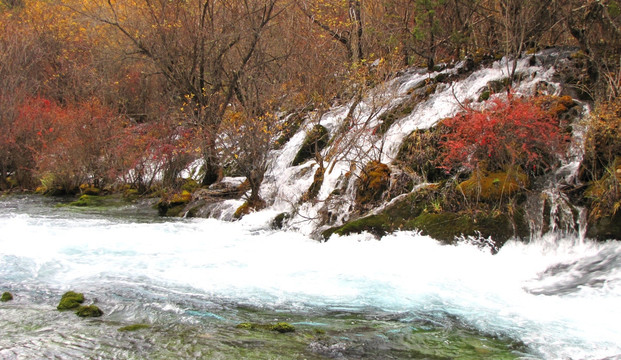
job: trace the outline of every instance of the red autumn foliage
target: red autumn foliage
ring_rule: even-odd
[[[115,147],[115,166],[111,168],[122,182],[142,191],[148,190],[158,178],[159,174],[164,176],[163,181],[172,186],[178,175],[188,164],[196,158],[197,152],[193,145],[193,140],[196,136],[192,130],[181,126],[174,126],[164,121],[127,126]]]
[[[465,168],[470,170],[484,166],[491,170],[504,170],[514,166],[520,166],[527,171],[538,172],[550,169],[564,152],[567,136],[560,131],[558,119],[538,106],[533,99],[511,96],[505,100],[496,99],[489,108],[479,111],[470,109],[451,118],[444,120],[442,124],[448,128],[440,143],[443,153],[442,167],[448,171]]]
[[[39,97],[25,99],[18,109],[18,114],[13,125],[16,143],[22,150],[25,158],[21,159],[23,166],[28,166],[33,177],[53,179],[53,185],[67,192],[75,191],[81,183],[94,183],[100,185],[112,183],[115,179],[110,177],[108,170],[112,153],[113,144],[117,141],[122,129],[118,115],[96,100],[85,101],[78,104],[62,106],[48,99]]]

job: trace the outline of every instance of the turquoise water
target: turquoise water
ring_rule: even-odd
[[[621,309],[621,248],[617,242],[599,243],[569,239],[544,238],[530,244],[508,243],[496,256],[475,242],[445,247],[427,237],[407,231],[376,240],[364,235],[336,238],[322,244],[296,233],[271,230],[261,213],[235,223],[206,219],[164,221],[156,217],[155,210],[143,205],[90,210],[55,206],[57,200],[38,197],[9,197],[0,199],[0,291],[10,291],[16,299],[0,305],[0,359],[61,358],[141,359],[146,358],[258,358],[316,358],[545,359],[599,359],[621,355]],[[70,290],[84,293],[87,303],[94,303],[104,311],[103,318],[80,319],[70,312],[58,312],[55,308],[63,292]],[[272,324],[283,321],[295,325],[296,332],[282,334],[267,330],[237,328],[240,323]],[[120,327],[142,323],[150,326],[133,332],[119,332]]]

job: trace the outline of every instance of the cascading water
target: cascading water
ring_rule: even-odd
[[[323,244],[298,233],[269,230],[269,213],[256,213],[235,224],[209,219],[145,222],[147,216],[134,217],[135,208],[121,208],[122,217],[109,213],[86,213],[68,208],[54,208],[48,199],[11,196],[0,201],[0,290],[13,292],[15,300],[0,304],[0,357],[8,359],[41,358],[310,358],[339,357],[350,358],[445,358],[600,359],[621,356],[621,309],[621,246],[615,242],[607,243],[579,242],[572,238],[556,239],[544,237],[529,244],[510,241],[494,256],[474,245],[442,246],[433,239],[410,232],[397,233],[377,241],[365,235],[334,238]],[[95,302],[106,314],[97,320],[83,320],[55,309],[61,294],[69,289],[84,292],[88,302]],[[296,335],[263,333],[237,329],[236,324],[247,321],[261,322],[288,321],[297,327]],[[152,328],[133,333],[118,332],[119,327],[135,323],[148,323]]]
[[[395,160],[402,142],[413,130],[430,128],[444,118],[456,115],[466,103],[476,107],[478,98],[491,82],[503,82],[509,75],[510,61],[506,59],[493,63],[490,67],[475,71],[464,78],[448,83],[438,82],[427,98],[415,104],[409,113],[382,132],[377,131],[383,115],[408,99],[424,85],[434,83],[435,79],[457,76],[461,65],[432,74],[416,69],[407,71],[388,82],[374,88],[359,101],[337,106],[322,116],[309,116],[306,123],[281,151],[275,152],[261,190],[262,197],[270,203],[268,210],[275,214],[285,212],[292,213],[293,217],[288,223],[288,229],[317,237],[325,222],[322,213],[333,214],[330,225],[339,225],[349,220],[356,188],[355,180],[366,163],[373,159],[389,165]],[[546,50],[530,58],[521,59],[517,63],[516,74],[520,74],[521,81],[512,90],[516,95],[530,95],[536,92],[552,95],[560,95],[561,85],[555,81],[555,63],[569,57],[570,51]],[[290,165],[304,140],[305,134],[315,123],[325,126],[332,136],[339,134],[321,153],[326,170],[321,188],[313,201],[304,202],[300,200],[313,181],[313,176],[318,165],[314,158],[297,166]],[[574,178],[580,159],[581,138],[580,127],[576,124],[569,158],[562,171],[573,170]],[[348,131],[338,133],[346,123]],[[551,191],[558,184],[551,184]],[[540,220],[536,226],[542,226]]]
[[[0,199],[0,290],[13,292],[15,300],[0,304],[0,358],[15,359],[46,358],[74,359],[185,358],[310,358],[607,359],[621,358],[621,309],[621,247],[618,242],[597,243],[586,240],[576,228],[583,214],[570,207],[556,187],[559,182],[574,183],[581,149],[575,129],[571,154],[560,171],[543,180],[546,198],[532,199],[534,239],[529,243],[510,241],[492,256],[485,243],[469,241],[448,247],[415,232],[399,232],[377,241],[367,234],[333,238],[324,244],[311,239],[321,225],[322,212],[330,211],[337,224],[347,221],[355,190],[354,179],[369,158],[392,163],[403,139],[415,129],[427,128],[460,110],[460,103],[476,100],[487,83],[507,77],[507,63],[503,60],[451,84],[439,83],[433,94],[381,134],[372,131],[381,123],[381,115],[396,107],[431,76],[414,69],[371,91],[362,100],[335,107],[318,119],[311,117],[281,150],[274,153],[260,193],[270,206],[235,223],[224,222],[243,201],[229,200],[208,210],[222,219],[159,219],[147,205],[103,210],[56,208],[53,200],[39,197],[9,197]],[[318,164],[313,160],[290,166],[308,131],[318,122],[334,135],[349,120],[350,131],[321,151],[327,173],[314,201],[299,201],[312,182]],[[517,64],[522,80],[515,92],[528,94],[545,85],[545,91],[556,95],[560,89],[550,65],[560,54],[550,50]],[[79,291],[104,311],[103,318],[83,321],[70,312],[58,312],[55,305],[66,290]],[[295,334],[280,334],[236,328],[242,322],[272,323],[287,320],[298,329]],[[284,232],[270,229],[270,221],[280,212],[293,213]],[[138,323],[151,326],[136,332],[118,332],[120,327]],[[453,75],[457,70],[449,69],[440,74]]]

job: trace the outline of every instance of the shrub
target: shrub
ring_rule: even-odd
[[[581,171],[581,175],[582,180],[592,180],[599,179],[607,173],[607,169],[611,168],[617,157],[621,157],[621,99],[618,98],[611,101],[599,104],[590,119],[587,134],[585,141],[585,153]]]
[[[495,99],[489,108],[479,111],[471,109],[443,121],[443,125],[449,129],[440,141],[443,157],[442,167],[448,171],[464,169],[471,170],[484,166],[491,171],[508,169],[517,165],[530,172],[542,172],[554,166],[558,159],[564,152],[567,137],[560,131],[558,119],[537,105],[533,99],[511,96],[506,100]]]
[[[390,177],[391,171],[387,165],[376,161],[370,161],[363,169],[360,177],[356,194],[356,204],[360,207],[364,207],[364,205],[371,204],[381,200],[382,195],[388,188],[390,184]]]

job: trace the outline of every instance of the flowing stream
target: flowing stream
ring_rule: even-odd
[[[0,198],[0,291],[11,291],[15,300],[0,303],[0,359],[58,358],[137,359],[199,358],[212,359],[415,358],[438,359],[621,359],[621,247],[618,242],[600,243],[570,239],[542,238],[531,243],[507,243],[496,256],[480,244],[466,243],[445,247],[430,238],[410,232],[397,233],[378,241],[366,236],[335,237],[323,244],[298,233],[270,230],[266,216],[260,212],[233,223],[210,219],[160,220],[149,207],[126,206],[107,210],[88,210],[55,206],[54,200],[40,197],[16,196]],[[68,289],[84,293],[87,303],[94,303],[105,312],[101,318],[81,319],[72,313],[55,310],[61,295]],[[295,326],[296,332],[283,334],[267,330],[249,330],[236,327],[243,322],[270,324],[285,321]],[[120,327],[140,323],[151,327],[132,332],[118,331]]]

